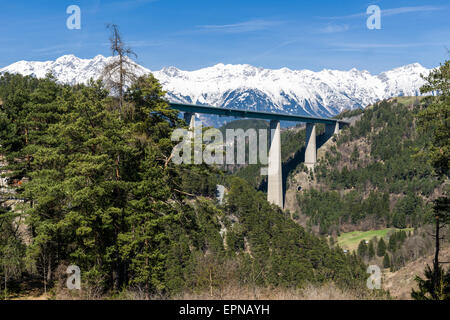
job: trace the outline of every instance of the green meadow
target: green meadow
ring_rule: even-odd
[[[409,231],[413,231],[413,228],[398,229],[394,228],[385,228],[385,229],[365,231],[354,231],[345,233],[341,233],[338,239],[337,243],[344,249],[352,250],[356,250],[361,240],[366,240],[368,241],[375,237],[380,238],[382,237],[386,239],[389,234],[399,230]]]

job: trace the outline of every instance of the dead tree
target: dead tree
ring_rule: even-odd
[[[137,65],[130,57],[138,58],[137,56],[130,48],[125,46],[121,36],[117,25],[111,24],[106,27],[111,30],[111,36],[109,40],[112,47],[110,47],[113,58],[110,62],[105,65],[101,78],[107,88],[111,90],[112,93],[118,97],[118,109],[122,115],[124,111],[124,95],[126,88],[126,86],[137,80],[135,72]]]

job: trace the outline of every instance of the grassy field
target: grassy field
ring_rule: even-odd
[[[409,105],[412,104],[417,100],[421,101],[422,100],[426,97],[422,96],[418,97],[412,96],[407,96],[403,97],[396,97],[397,101],[401,104],[405,105]]]
[[[344,249],[352,250],[356,250],[361,240],[366,240],[368,241],[374,237],[381,238],[381,237],[386,238],[389,233],[401,229],[390,228],[385,229],[365,231],[355,231],[346,233],[342,233],[338,238],[338,244]],[[413,228],[402,229],[407,232],[409,231],[413,232]]]

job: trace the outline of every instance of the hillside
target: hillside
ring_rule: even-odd
[[[427,134],[418,135],[415,128],[414,115],[421,107],[419,99],[400,98],[381,102],[367,108],[349,128],[343,130],[338,137],[330,140],[318,150],[318,163],[313,176],[299,167],[291,172],[288,182],[287,209],[303,216],[303,222],[307,220],[310,227],[318,226],[321,233],[333,234],[343,231],[377,229],[391,226],[400,228],[420,226],[429,210],[425,202],[442,193],[443,182],[434,176],[431,167],[424,158],[414,156],[430,138]],[[299,185],[303,188],[301,192],[296,192]]]
[[[414,280],[416,275],[423,278],[423,276],[426,265],[432,265],[433,255],[429,255],[410,262],[400,269],[394,272],[386,271],[383,277],[383,288],[389,291],[394,298],[402,300],[411,300],[411,289],[417,289],[417,284]],[[450,247],[446,246],[441,252],[440,257],[440,261],[450,261]]]
[[[356,251],[362,240],[373,242],[372,246],[377,250],[379,238],[384,238],[387,244],[395,230],[403,230],[414,235],[408,235],[401,245],[403,249],[392,249],[389,253],[392,268],[396,270],[401,269],[407,263],[425,255],[431,254],[432,240],[427,232],[418,231],[428,223],[428,217],[431,213],[430,201],[443,193],[445,186],[444,181],[437,179],[430,165],[422,158],[414,155],[431,139],[427,134],[418,135],[416,131],[414,117],[426,102],[414,97],[400,97],[375,104],[363,110],[348,111],[338,116],[351,122],[351,126],[341,131],[339,135],[325,142],[321,141],[322,127],[318,126],[318,157],[319,161],[314,173],[308,171],[302,164],[304,145],[304,128],[298,127],[282,130],[282,147],[283,175],[286,181],[286,190],[285,209],[295,221],[314,233],[329,236],[331,244],[338,243],[342,248]],[[265,179],[258,174],[258,164],[239,169],[235,174],[246,179],[256,187],[265,190]],[[383,264],[383,257],[370,259],[363,256],[365,263]]]
[[[322,136],[324,129],[322,125],[317,125],[318,164],[313,175],[303,167],[305,131],[302,126],[283,129],[281,134],[282,146],[283,175],[286,183],[286,200],[285,209],[289,210],[301,224],[317,232],[332,234],[354,230],[366,230],[390,227],[402,228],[421,226],[430,208],[425,203],[441,194],[445,185],[443,181],[436,178],[429,163],[424,158],[415,155],[430,139],[429,135],[416,133],[414,115],[427,103],[416,97],[402,97],[378,103],[361,110],[346,111],[336,117],[351,122],[351,126],[342,130],[338,137],[325,141]],[[266,177],[259,175],[261,165],[247,165],[233,174],[245,179],[255,187],[264,191],[266,187]],[[238,120],[227,125],[231,128],[249,128],[254,124],[252,120]],[[320,211],[312,214],[316,210]]]
[[[244,180],[223,174],[214,168],[206,165],[176,165],[170,159],[174,144],[170,141],[171,132],[186,125],[167,104],[161,87],[153,76],[140,77],[128,90],[125,102],[134,112],[121,111],[117,103],[99,83],[71,86],[59,84],[51,77],[43,79],[6,74],[0,78],[0,150],[4,180],[0,196],[0,270],[2,299],[22,295],[25,288],[32,287],[38,296],[49,293],[54,298],[68,297],[65,285],[67,265],[77,265],[82,273],[82,291],[75,297],[85,299],[116,298],[122,295],[141,293],[145,299],[156,296],[168,298],[183,294],[195,294],[206,291],[212,295],[221,295],[230,284],[240,287],[284,290],[309,286],[333,285],[341,290],[356,290],[362,298],[372,294],[365,288],[366,266],[357,255],[345,255],[342,249],[330,247],[326,240],[307,231],[276,207],[269,204],[264,193],[258,192]],[[219,204],[215,197],[216,185],[220,178],[229,191],[224,205]]]

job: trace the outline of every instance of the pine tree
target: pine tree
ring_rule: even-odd
[[[375,255],[375,251],[374,246],[372,241],[369,242],[368,250],[368,254],[369,258],[373,258]]]
[[[333,247],[335,243],[334,237],[332,236],[330,236],[329,241],[330,246]]]
[[[440,281],[438,286],[436,286],[434,276],[435,278],[435,272],[428,264],[425,269],[425,279],[416,276],[415,280],[419,286],[418,290],[412,290],[411,295],[413,299],[418,300],[450,300],[450,269],[448,269],[446,273],[443,268],[439,266],[438,272]]]
[[[10,281],[19,278],[24,268],[24,259],[23,259],[25,248],[18,233],[18,231],[13,222],[19,215],[14,212],[6,210],[0,206],[0,293],[2,290],[5,301],[8,297],[8,286]],[[3,290],[1,289],[3,285]]]
[[[377,256],[380,257],[384,256],[386,252],[386,246],[385,242],[383,238],[380,238],[379,243],[378,241],[377,252]]]
[[[359,157],[359,152],[356,146],[355,146],[352,152],[351,156],[351,160],[354,164],[355,163],[358,161]]]
[[[358,246],[357,252],[360,257],[364,257],[366,256],[368,252],[368,248],[366,243],[365,240],[361,240]]]
[[[422,133],[432,131],[432,141],[426,148],[424,156],[431,161],[437,173],[442,176],[448,177],[449,173],[450,145],[450,132],[448,128],[450,113],[450,60],[448,60],[438,68],[429,74],[425,79],[427,82],[420,90],[422,94],[439,92],[439,94],[427,97],[427,105],[417,116],[419,131]]]
[[[38,80],[30,76],[24,77],[20,75],[3,74],[0,78],[0,99],[3,101],[2,106],[0,120],[0,150],[8,164],[5,169],[11,171],[8,175],[10,181],[18,181],[28,176],[30,160],[29,155],[27,156],[25,149],[30,143],[30,115],[34,113],[32,111],[31,96],[36,89],[44,80]],[[49,93],[51,97],[54,94]]]
[[[389,251],[394,252],[396,251],[397,245],[397,234],[395,231],[394,234],[393,232],[389,238],[388,245],[388,247]]]
[[[383,267],[385,268],[389,268],[391,265],[389,256],[387,252],[386,252],[383,259]]]
[[[450,269],[445,273],[439,262],[440,241],[445,238],[440,236],[440,230],[449,223],[449,213],[450,203],[448,197],[441,197],[435,200],[433,210],[434,208],[434,216],[435,232],[433,236],[435,239],[435,256],[433,260],[433,270],[427,265],[425,272],[425,280],[416,275],[415,281],[419,284],[419,291],[415,291],[413,290],[411,294],[414,299],[423,300],[437,300],[450,299]]]
[[[419,133],[431,132],[432,136],[432,140],[420,154],[431,162],[436,173],[443,179],[448,179],[449,175],[450,151],[450,130],[448,130],[450,118],[450,60],[448,60],[438,68],[432,71],[425,79],[427,83],[421,87],[421,93],[429,93],[436,92],[440,93],[426,98],[428,105],[417,115],[418,125]],[[443,274],[439,261],[440,241],[443,239],[440,235],[440,229],[449,223],[450,219],[450,202],[448,196],[444,196],[435,200],[434,207],[434,216],[433,223],[435,226],[435,257],[433,263],[433,275],[428,277],[432,284],[432,289],[427,291],[434,295],[442,290]],[[419,285],[424,284],[420,278],[416,278]],[[428,267],[425,272],[431,272]]]
[[[134,182],[131,189],[132,199],[126,209],[126,220],[129,226],[128,231],[120,234],[120,246],[123,258],[131,261],[130,268],[132,275],[132,283],[143,285],[147,300],[151,291],[161,291],[165,289],[164,280],[164,271],[166,264],[166,254],[163,249],[171,244],[170,229],[184,209],[178,203],[186,196],[181,192],[174,192],[180,182],[180,172],[170,161],[170,155],[173,146],[169,139],[171,131],[178,122],[175,111],[169,109],[166,102],[162,99],[164,94],[155,77],[151,76],[139,78],[127,93],[128,102],[132,103],[134,111],[127,119],[134,131],[137,167],[128,169],[139,172],[139,181]]]
[[[35,79],[16,75],[11,77],[7,75],[0,79],[0,92],[5,108],[0,114],[3,121],[1,134],[2,144],[2,153],[6,155],[9,182],[13,182],[10,187],[14,193],[14,197],[24,200],[23,208],[31,207],[30,212],[25,211],[23,216],[27,218],[26,224],[33,230],[47,230],[33,239],[31,245],[27,247],[27,259],[30,265],[35,265],[40,271],[45,290],[48,282],[52,280],[52,272],[55,262],[55,258],[59,254],[53,249],[58,248],[60,241],[54,241],[49,233],[56,234],[55,230],[50,228],[48,222],[58,216],[55,206],[48,200],[53,197],[53,193],[48,193],[46,199],[41,201],[43,206],[47,206],[46,223],[42,223],[42,216],[38,214],[28,215],[36,205],[33,194],[28,192],[26,188],[28,183],[34,179],[33,171],[37,167],[41,168],[43,164],[35,162],[37,154],[41,152],[45,154],[47,150],[45,147],[49,137],[46,133],[49,127],[58,121],[64,112],[59,100],[63,91],[61,86],[57,85],[53,76],[49,74],[43,79]],[[50,179],[52,172],[47,170],[47,189],[51,186]],[[47,159],[56,155],[46,154]],[[14,91],[17,89],[22,90],[20,94]]]

